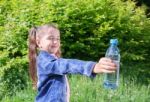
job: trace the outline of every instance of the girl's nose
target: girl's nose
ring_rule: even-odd
[[[54,39],[53,43],[57,43],[59,41],[55,40]]]
[[[57,43],[61,40],[58,38],[54,38],[52,39],[53,43]]]

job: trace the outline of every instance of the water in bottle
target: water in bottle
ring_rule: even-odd
[[[119,76],[120,62],[120,55],[119,50],[117,46],[118,44],[118,40],[116,39],[111,39],[110,41],[110,45],[106,52],[105,57],[112,59],[115,64],[116,64],[117,68],[118,69],[114,72],[116,73],[104,73],[104,87],[107,89],[116,89],[118,87],[119,81]]]

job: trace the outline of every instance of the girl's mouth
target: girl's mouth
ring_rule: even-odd
[[[51,48],[57,48],[57,46],[51,46]]]

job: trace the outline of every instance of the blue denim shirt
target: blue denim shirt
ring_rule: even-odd
[[[45,51],[40,51],[40,52],[37,58],[37,70],[38,82],[37,86],[38,88],[38,92],[36,97],[35,102],[67,102],[67,87],[65,75],[68,74],[80,74],[85,75],[90,77],[94,77],[96,75],[92,73],[93,68],[96,63],[91,61],[85,61],[74,59],[73,59],[55,58],[54,56]]]

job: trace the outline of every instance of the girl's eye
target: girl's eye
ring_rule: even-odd
[[[58,38],[50,37],[49,40],[53,41],[57,40],[55,41],[60,41],[60,38]]]

